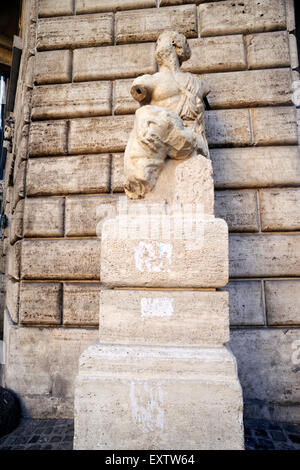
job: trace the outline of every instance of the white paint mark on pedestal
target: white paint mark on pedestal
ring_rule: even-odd
[[[147,297],[149,298],[141,298],[141,316],[145,318],[148,317],[171,317],[174,311],[173,304],[173,298],[153,298]]]
[[[141,272],[146,271],[150,273],[161,272],[170,272],[169,266],[170,266],[172,254],[172,246],[171,244],[154,241],[150,242],[146,242],[140,241],[135,251],[135,260],[136,268]]]
[[[135,424],[141,424],[144,432],[150,432],[155,430],[164,428],[164,420],[163,397],[164,393],[161,387],[162,381],[149,384],[145,382],[140,382],[132,380],[130,390],[130,396],[132,415],[133,420]]]

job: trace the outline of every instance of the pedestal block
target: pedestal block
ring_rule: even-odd
[[[209,347],[222,345],[229,341],[229,320],[228,293],[223,291],[175,290],[110,289],[100,291],[99,339],[102,344],[165,346],[172,346]]]
[[[242,393],[237,375],[235,359],[227,347],[211,348],[187,348],[103,345],[96,342],[83,353],[80,359],[79,373],[76,380],[75,405],[75,426],[74,449],[106,450],[171,449],[181,450],[212,449],[243,449],[242,400]]]
[[[225,286],[228,281],[228,227],[224,220],[181,212],[174,215],[153,216],[146,214],[133,217],[121,216],[105,221],[102,227],[101,258],[101,282],[105,285],[111,287],[155,287],[162,288],[187,287],[212,288]]]

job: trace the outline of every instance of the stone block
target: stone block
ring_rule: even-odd
[[[265,283],[265,291],[266,307],[267,321],[269,326],[285,326],[290,325],[299,326],[300,322],[299,315],[300,289],[300,280],[267,280]]]
[[[246,66],[246,60],[244,48],[243,35],[231,35],[229,36],[191,39],[188,41],[191,49],[191,58],[182,64],[181,69],[180,70],[195,73],[218,72],[236,70],[244,70]]]
[[[258,70],[221,73],[211,73],[207,74],[202,78],[205,80],[207,87],[211,90],[207,97],[209,104],[212,109],[225,108],[236,108],[252,106],[256,106],[271,105],[271,106],[292,104],[291,97],[291,83],[290,74],[288,69],[273,69],[271,70]],[[118,80],[114,83],[114,110],[115,114],[127,114],[134,113],[139,107],[138,103],[131,97],[130,90],[132,84],[132,80],[128,79]]]
[[[10,243],[12,244],[23,237],[23,227],[24,205],[24,200],[20,200],[17,204],[14,213],[11,217],[11,223],[9,228],[10,232]]]
[[[29,152],[31,156],[48,155],[62,155],[67,153],[67,121],[57,121],[37,122],[32,122],[30,127],[29,144]]]
[[[170,290],[114,290],[101,290],[100,297],[99,336],[101,344],[127,344],[157,346],[178,346],[205,347],[220,346],[229,341],[229,326],[228,295],[224,292],[212,292],[185,290],[174,291]]]
[[[7,277],[5,285],[5,307],[7,308],[9,315],[11,319],[14,323],[18,323],[19,317],[19,288],[20,284],[19,281],[14,280],[13,278]]]
[[[114,91],[114,99],[113,104],[114,110],[114,114],[118,115],[119,114],[131,114],[135,112],[140,107],[138,101],[134,100],[130,93],[131,85],[132,87],[133,80],[129,79],[124,79],[122,80],[118,80],[114,81],[113,89]]]
[[[229,245],[229,268],[230,276],[235,278],[246,277],[271,277],[300,276],[300,234],[245,234],[243,235],[231,234]]]
[[[145,44],[123,45],[97,48],[75,49],[73,55],[73,77],[75,82],[77,81],[120,78],[135,77],[139,75],[148,73],[151,74],[156,72],[156,64],[154,56],[155,45],[151,43]]]
[[[124,158],[123,154],[114,154],[112,157],[112,168],[111,183],[111,187],[113,192],[123,192],[124,190],[125,179],[124,172]]]
[[[17,204],[25,195],[25,185],[26,165],[27,161],[23,161],[20,165],[17,172],[15,168],[14,177],[14,184],[12,192],[12,203],[11,208],[12,212],[16,208]]]
[[[111,116],[95,118],[75,119],[70,122],[69,149],[71,154],[85,153],[108,152],[114,152],[123,151],[125,148],[128,140],[129,134],[133,128],[134,118],[133,116]]]
[[[257,207],[257,196],[255,191],[248,190],[236,191],[226,190],[228,191],[215,191],[215,213],[216,217],[225,219],[228,225],[229,231],[234,232],[256,232],[259,230],[258,221],[259,219]]]
[[[6,362],[4,371],[6,386],[15,391],[23,402],[27,417],[39,419],[56,419],[66,418],[73,419],[74,409],[74,382],[78,369],[79,357],[83,350],[89,346],[97,337],[97,331],[92,329],[32,327],[20,327],[12,325],[6,317],[5,324]]]
[[[268,107],[266,108],[254,108],[250,110],[252,120],[253,140],[254,145],[296,145],[298,142],[295,107]]]
[[[161,348],[153,347],[102,345],[96,343],[83,353],[80,359],[79,374],[76,379],[75,402],[75,427],[74,448],[94,450],[133,449],[243,449],[242,404],[242,392],[237,378],[233,356],[224,348],[177,348],[169,347]]]
[[[59,50],[55,51],[49,51],[39,52],[36,54],[35,71],[35,82],[38,84],[61,83],[71,82],[72,78],[72,52],[69,50]]]
[[[7,253],[6,258],[6,274],[16,280],[20,279],[20,273],[21,251],[21,241],[17,241],[14,245],[8,245]]]
[[[297,146],[281,146],[276,147],[272,147],[228,149],[213,149],[210,151],[214,172],[214,179],[216,188],[264,187],[268,186],[287,185],[294,186],[299,184],[300,180],[299,173],[300,168],[299,153]]]
[[[210,74],[204,76],[207,86],[211,91],[207,97],[211,108],[229,108],[246,107],[266,105],[272,105],[270,106],[292,104],[291,97],[291,81],[290,70],[286,68],[284,69],[271,69],[244,71]]]
[[[101,0],[101,2],[98,0],[77,0],[76,5],[76,14],[88,13],[92,13],[106,11],[130,10],[131,9],[145,8],[156,7],[156,0]]]
[[[22,282],[20,286],[20,309],[19,311],[20,323],[26,324],[45,325],[53,325],[61,323],[62,307],[62,284],[58,283],[32,282]]]
[[[35,87],[33,91],[32,104],[32,119],[42,119],[65,118],[100,115],[107,115],[111,114],[112,107],[111,98],[112,93],[111,90],[112,87],[111,82],[103,81],[98,82],[78,83],[56,85],[46,85],[39,87]]]
[[[100,290],[100,283],[89,283],[64,283],[63,317],[64,325],[78,325],[82,327],[87,326],[98,326],[99,322],[99,312]]]
[[[265,0],[262,2],[257,2],[257,0],[245,0],[242,2],[230,2],[226,1],[216,2],[200,5],[200,33],[202,37],[207,36],[213,36],[230,34],[260,32],[271,31],[285,29],[286,25],[286,19],[285,2],[282,0]]]
[[[261,226],[263,231],[275,231],[296,230],[300,230],[300,189],[292,189],[262,190],[259,192],[261,213]]]
[[[275,67],[285,67],[290,65],[289,46],[288,34],[287,31],[277,31],[260,34],[246,35],[245,40],[247,51],[247,60],[249,69],[259,69]]]
[[[38,23],[37,32],[37,50],[61,49],[110,45],[113,43],[113,13],[99,13],[101,14],[60,17],[40,19]]]
[[[298,68],[299,64],[298,52],[297,41],[296,35],[292,33],[288,35],[289,43],[290,63],[290,65],[293,70]]]
[[[24,237],[55,237],[64,236],[64,198],[26,198],[25,202],[24,221]]]
[[[197,13],[196,6],[192,5],[187,6],[171,7],[158,9],[136,10],[116,12],[116,29],[115,36],[117,44],[125,43],[154,41],[158,38],[159,34],[166,30],[173,30],[183,34],[188,38],[193,37],[197,37],[197,22],[196,17]]]
[[[111,195],[106,195],[104,196],[100,196],[90,197],[86,196],[82,197],[70,197],[66,198],[66,213],[65,218],[66,236],[101,236],[101,225],[106,217],[112,217],[115,215],[118,198]]]
[[[75,194],[90,193],[100,193],[109,191],[110,163],[110,156],[105,154],[100,155],[87,156],[69,156],[65,158],[56,157],[31,159],[29,161],[27,176],[27,194],[36,196],[41,195]]]
[[[189,215],[185,216],[188,223],[185,227],[183,214],[179,213],[172,216],[162,216],[154,219],[141,215],[134,217],[118,217],[104,222],[102,229],[101,280],[105,286],[126,287],[200,287],[205,288],[224,286],[228,281],[227,225],[224,220]],[[152,231],[151,237],[147,234]]]
[[[248,110],[245,109],[241,110],[214,110],[206,112],[205,118],[206,128],[206,134],[208,142],[211,147],[226,146],[237,146],[239,147],[247,145],[251,145],[251,135],[249,114]]]
[[[73,13],[73,0],[39,0],[39,17],[46,17],[66,15],[72,15]]]
[[[289,31],[293,31],[296,29],[295,10],[294,4],[294,0],[286,0],[286,5],[287,23],[287,30]]]
[[[230,323],[231,326],[263,326],[265,323],[265,317],[263,301],[262,281],[231,281],[222,290],[229,292],[229,301]]]
[[[100,272],[100,239],[82,239],[78,240],[66,239],[55,239],[53,240],[24,240],[22,248],[22,266],[21,271],[22,279],[37,280],[46,280],[55,279],[59,280],[66,279],[75,280],[80,279],[85,280],[99,280]]]
[[[288,406],[299,404],[300,392],[299,387],[294,385],[299,383],[300,369],[296,366],[299,361],[299,329],[260,328],[259,329],[235,329],[231,331],[231,337],[230,346],[237,360],[238,368],[238,373],[243,390],[245,403],[254,400],[257,402],[268,404],[273,407],[277,404]]]
[[[197,4],[206,3],[208,0],[158,0],[158,5],[161,6],[175,5],[188,4],[186,3],[192,4],[190,3]],[[211,1],[221,1],[219,0],[209,0]]]

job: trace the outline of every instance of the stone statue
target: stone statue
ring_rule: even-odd
[[[141,106],[136,112],[135,122],[126,147],[124,159],[125,191],[128,197],[132,199],[143,198],[147,192],[151,191],[154,187],[167,157],[174,159],[185,159],[198,154],[208,157],[209,153],[208,146],[205,134],[204,107],[203,99],[210,92],[205,87],[204,83],[197,75],[181,72],[180,67],[182,63],[190,58],[191,52],[185,36],[174,31],[165,31],[159,37],[156,44],[155,58],[159,66],[159,72],[152,75],[143,75],[134,80],[131,90],[132,97],[139,102]]]

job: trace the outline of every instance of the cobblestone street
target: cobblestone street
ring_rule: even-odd
[[[72,450],[74,429],[73,420],[62,419],[60,420],[31,420],[27,419],[22,421],[16,430],[9,434],[0,438],[0,450]],[[245,448],[248,450],[300,450],[300,424],[293,424],[261,421],[255,420],[245,420]]]

